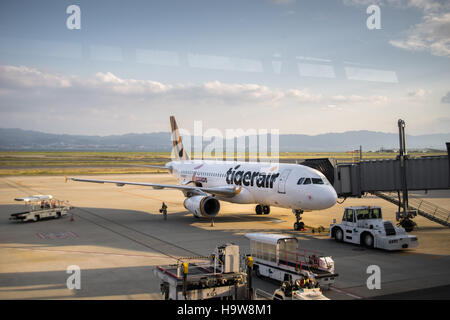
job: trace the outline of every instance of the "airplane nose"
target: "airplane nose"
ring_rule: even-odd
[[[327,209],[335,205],[337,201],[337,194],[333,187],[329,186],[323,186],[326,188],[321,188],[320,192],[314,194],[306,192],[305,195],[306,197],[303,204],[310,209],[315,210],[322,210]]]
[[[327,185],[327,190],[323,192],[319,198],[319,206],[321,210],[326,209],[331,207],[334,206],[337,201],[337,196],[336,192],[333,187],[328,187]]]
[[[327,201],[328,207],[332,207],[335,203],[336,205],[337,199],[338,199],[337,194],[334,188],[330,186],[329,188],[329,192],[327,197]]]

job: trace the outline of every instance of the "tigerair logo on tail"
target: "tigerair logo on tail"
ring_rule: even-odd
[[[274,183],[279,176],[279,173],[266,173],[254,171],[238,171],[240,164],[235,167],[229,169],[226,173],[226,180],[227,184],[233,184],[241,186],[255,186],[259,188],[273,188]]]
[[[170,119],[172,134],[172,138],[174,150],[174,153],[177,160],[189,160],[189,158],[185,149],[184,148],[179,130],[175,120],[174,116],[171,116]]]

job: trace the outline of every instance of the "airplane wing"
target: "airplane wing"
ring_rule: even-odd
[[[150,165],[129,165],[127,166],[136,167],[145,167],[157,169],[162,169],[170,171],[172,171],[172,167],[170,166],[166,166]]]
[[[108,183],[115,184],[120,187],[127,185],[131,185],[144,186],[151,187],[155,189],[174,189],[179,190],[185,192],[191,192],[194,194],[204,195],[205,194],[210,194],[222,196],[227,197],[232,197],[236,195],[241,191],[241,187],[237,190],[235,186],[211,187],[202,187],[182,185],[159,184],[151,183],[131,182],[123,181],[103,180],[89,179],[85,179],[66,177],[66,181],[69,180],[82,182],[99,183]]]
[[[168,166],[164,166],[152,165],[135,165],[133,166],[141,167],[145,167],[152,168],[161,169],[172,170],[172,167]]]

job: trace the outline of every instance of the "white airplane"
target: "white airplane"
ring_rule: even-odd
[[[270,214],[270,206],[291,208],[296,217],[295,230],[304,229],[304,223],[300,222],[302,213],[306,211],[323,210],[331,207],[337,202],[337,194],[333,187],[322,173],[309,167],[297,164],[262,162],[225,161],[211,160],[190,160],[182,142],[175,119],[172,115],[170,118],[175,159],[164,166],[147,166],[157,168],[166,169],[181,183],[177,185],[89,179],[73,178],[67,178],[68,180],[97,183],[111,183],[119,186],[130,185],[149,186],[155,189],[176,189],[182,191],[186,197],[183,206],[197,218],[202,217],[212,218],[218,215],[220,208],[220,201],[224,201],[241,204],[257,204],[255,210],[257,214]]]

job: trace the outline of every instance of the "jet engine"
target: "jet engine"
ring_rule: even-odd
[[[211,196],[203,196],[193,196],[185,199],[184,203],[184,207],[191,212],[197,217],[207,217],[211,218],[216,216],[219,212],[220,208],[220,204],[218,200]]]

